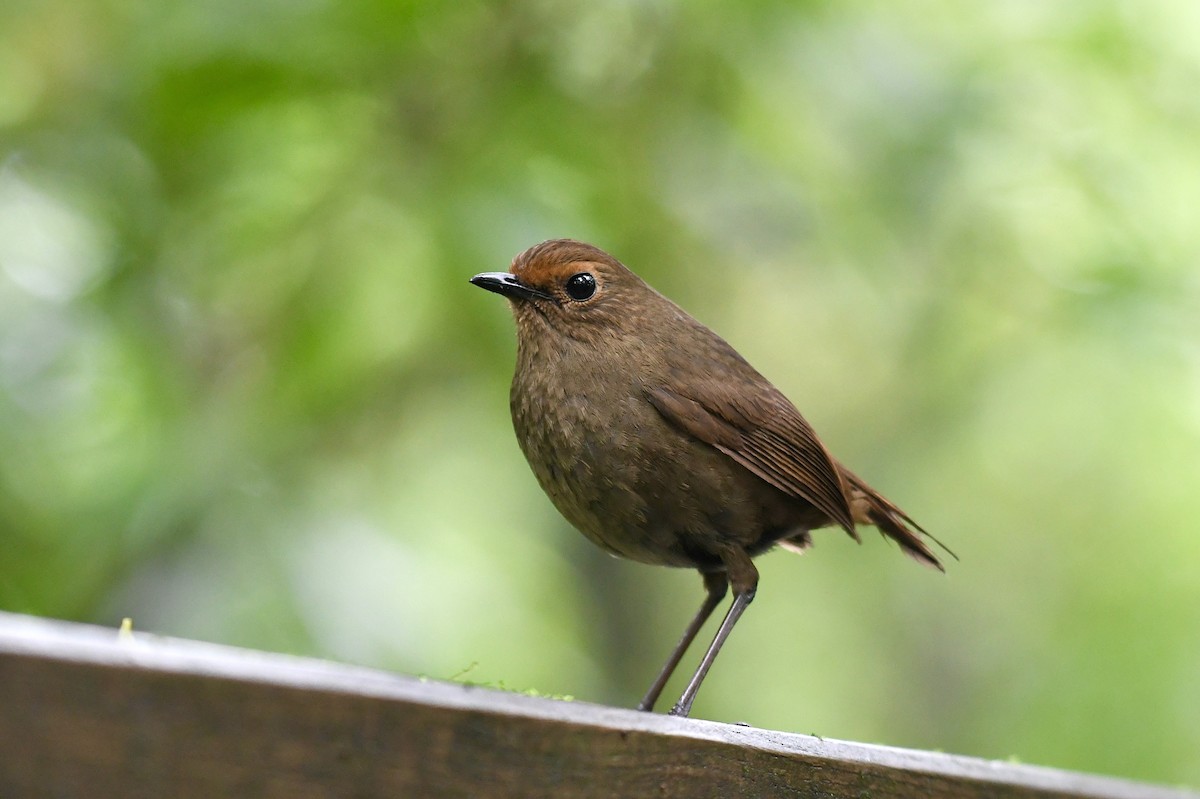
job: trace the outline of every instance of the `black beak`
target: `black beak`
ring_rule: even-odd
[[[493,272],[479,274],[470,279],[470,283],[485,289],[508,297],[527,300],[535,298],[546,299],[553,299],[551,296],[523,283],[511,273]]]

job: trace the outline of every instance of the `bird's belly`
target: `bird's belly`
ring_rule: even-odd
[[[615,555],[650,564],[710,569],[721,568],[721,552],[731,546],[761,551],[796,527],[789,514],[790,499],[716,450],[669,427],[648,402],[629,401],[621,409],[620,421],[599,419],[587,402],[567,398],[551,407],[528,407],[514,400],[513,417],[520,444],[539,482],[561,514],[594,543]]]

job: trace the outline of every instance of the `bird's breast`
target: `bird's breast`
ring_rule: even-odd
[[[640,461],[638,437],[643,425],[637,418],[640,410],[627,392],[617,391],[615,386],[584,378],[574,380],[560,372],[549,376],[542,370],[517,371],[511,394],[512,417],[518,441],[539,483],[561,514],[596,544],[615,554],[637,559],[636,547],[644,522],[644,504],[635,487],[636,461]]]
[[[620,370],[606,372],[594,365],[586,374],[575,373],[569,366],[558,369],[518,368],[512,387],[511,410],[518,441],[538,481],[561,514],[594,543],[616,555],[646,563],[706,568],[720,563],[719,550],[728,543],[748,547],[786,526],[783,496],[719,452],[668,425],[646,398],[640,382]]]

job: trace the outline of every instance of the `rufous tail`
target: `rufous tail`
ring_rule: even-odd
[[[925,538],[936,543],[949,554],[957,559],[953,552],[927,532],[901,509],[876,491],[855,474],[839,464],[849,494],[852,517],[856,524],[874,525],[882,535],[895,541],[905,553],[919,562],[945,572],[944,567],[927,544]]]

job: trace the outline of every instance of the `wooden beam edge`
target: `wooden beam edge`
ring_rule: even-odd
[[[480,687],[430,680],[326,661],[139,633],[123,637],[114,629],[0,612],[0,657],[79,663],[119,669],[138,669],[353,695],[506,717],[518,717],[588,726],[599,729],[707,741],[851,767],[859,766],[996,785],[1020,785],[1040,792],[1120,799],[1200,799],[1200,793],[1121,779],[1003,761],[837,740],[696,719],[683,719],[581,702],[547,699]]]

